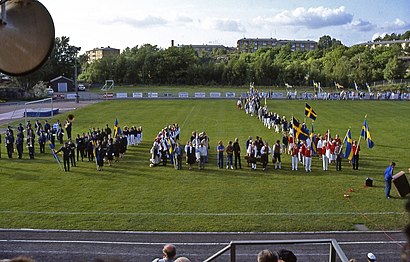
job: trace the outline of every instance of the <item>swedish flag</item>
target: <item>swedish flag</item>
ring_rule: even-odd
[[[362,137],[367,141],[368,147],[369,148],[373,148],[374,146],[374,141],[373,143],[372,139],[367,122],[366,117],[365,119],[362,128],[361,133],[361,137]]]
[[[293,116],[292,121],[292,126],[294,130],[294,134],[295,138],[296,138],[300,140],[307,140],[309,137],[309,130],[305,127],[301,125],[300,124],[298,120],[296,120]]]
[[[352,146],[352,142],[353,142],[351,133],[350,128],[347,132],[344,141],[345,139],[345,152],[344,157],[348,159],[348,160],[352,160],[353,154]]]
[[[114,128],[113,137],[114,138],[119,134],[121,134],[121,128],[119,126],[119,122],[117,117],[114,124]]]
[[[317,116],[316,112],[313,109],[310,105],[306,103],[305,110],[305,115],[313,120],[316,120]]]

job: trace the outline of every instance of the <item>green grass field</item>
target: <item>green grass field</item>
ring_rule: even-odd
[[[333,165],[328,172],[322,171],[319,160],[313,159],[312,172],[308,174],[301,170],[290,172],[290,156],[283,155],[283,170],[273,170],[272,163],[264,173],[259,166],[257,171],[252,171],[244,165],[242,170],[218,170],[216,164],[216,147],[218,140],[228,141],[238,137],[244,152],[244,142],[249,135],[260,136],[272,144],[279,138],[279,134],[265,128],[260,121],[235,108],[236,100],[185,100],[135,101],[128,100],[97,103],[75,111],[73,134],[85,132],[91,127],[104,127],[107,122],[112,127],[117,116],[121,126],[142,125],[144,132],[144,142],[139,147],[130,147],[125,158],[111,167],[105,166],[103,172],[96,172],[95,163],[81,162],[69,173],[61,172],[48,150],[46,155],[40,155],[37,150],[35,160],[28,160],[27,149],[22,160],[6,158],[4,144],[0,161],[0,228],[87,229],[100,230],[187,231],[289,231],[354,230],[354,224],[364,224],[372,230],[402,229],[408,222],[408,216],[404,208],[405,200],[398,197],[397,191],[392,190],[393,199],[385,200],[383,172],[391,160],[397,161],[396,171],[407,170],[410,166],[407,152],[410,135],[408,131],[410,106],[408,102],[354,101],[314,101],[308,102],[318,114],[314,130],[323,134],[329,127],[332,134],[338,133],[342,138],[350,126],[354,139],[358,139],[365,114],[376,146],[369,150],[363,141],[359,170],[354,172],[345,160],[341,172],[336,172]],[[149,150],[156,133],[166,125],[179,122],[182,132],[181,139],[184,144],[193,130],[206,131],[211,139],[210,161],[205,170],[187,170],[177,171],[171,166],[149,168]],[[293,115],[303,121],[305,101],[268,101],[269,110],[285,115],[289,118]],[[374,187],[363,187],[366,177],[374,178]],[[342,196],[351,188],[355,191],[346,199]],[[59,119],[64,120],[66,115],[59,115]]]

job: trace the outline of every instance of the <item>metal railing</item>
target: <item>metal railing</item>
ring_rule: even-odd
[[[230,262],[236,262],[236,250],[237,246],[263,245],[281,245],[304,244],[329,244],[330,248],[329,253],[329,262],[336,262],[336,258],[338,257],[340,261],[345,262],[349,261],[345,254],[335,239],[310,239],[306,240],[272,240],[250,241],[231,241],[228,246],[225,247],[210,257],[203,261],[205,262],[209,262],[213,261],[228,251],[230,251]]]

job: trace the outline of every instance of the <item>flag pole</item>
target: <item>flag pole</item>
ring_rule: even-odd
[[[360,133],[357,146],[356,149],[355,155],[359,147],[361,141],[361,137],[362,137],[361,133]],[[367,117],[367,113],[365,116],[365,121]],[[363,130],[363,127],[362,128]]]
[[[348,133],[350,129],[350,127],[347,131],[343,141],[342,144],[344,144],[346,140]]]

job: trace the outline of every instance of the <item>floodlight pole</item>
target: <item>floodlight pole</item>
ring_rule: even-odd
[[[81,47],[74,47],[75,51],[75,55],[74,60],[75,63],[74,68],[74,85],[76,93],[76,103],[79,103],[78,85],[78,80],[77,82],[78,74],[77,57],[78,52],[81,50]]]

